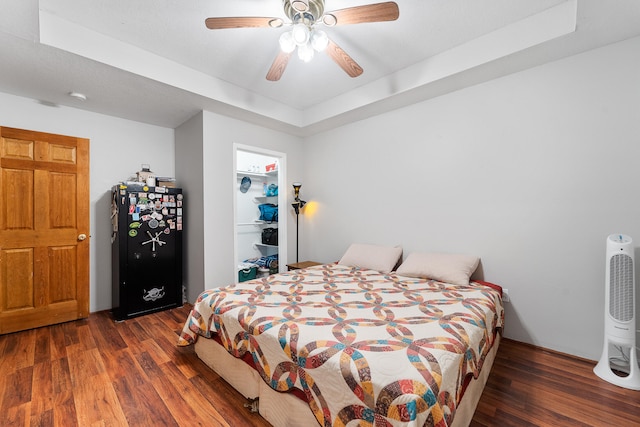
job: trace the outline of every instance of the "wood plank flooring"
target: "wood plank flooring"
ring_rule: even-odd
[[[115,324],[108,312],[92,313],[88,319],[0,336],[0,426],[80,426],[240,426],[269,427],[268,423],[242,406],[246,400],[197,359],[192,347],[180,348],[175,346],[176,336],[188,314],[189,306],[148,315]],[[553,353],[508,340],[503,340],[492,372],[471,426],[640,426],[640,392],[623,389],[600,380],[592,373],[593,363]]]
[[[613,427],[640,426],[640,391],[634,391],[615,386],[597,377],[593,372],[594,362],[548,351],[525,344],[504,339],[501,344],[488,381],[471,423],[471,427],[490,426],[591,426]]]

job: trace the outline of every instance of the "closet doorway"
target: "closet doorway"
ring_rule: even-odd
[[[236,279],[240,281],[248,280],[254,276],[258,277],[267,275],[276,271],[286,271],[287,251],[287,221],[289,212],[287,208],[286,167],[286,154],[278,152],[240,144],[234,144],[234,162],[235,166],[234,179],[234,253],[235,267],[238,272]],[[259,205],[275,205],[276,217],[269,213],[269,209]],[[273,236],[268,240],[263,240],[263,234]],[[277,233],[277,243],[272,237]],[[261,216],[262,209],[267,213]]]

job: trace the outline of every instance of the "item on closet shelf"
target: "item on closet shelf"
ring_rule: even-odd
[[[265,195],[268,197],[278,196],[278,185],[276,184],[271,184],[267,187]]]
[[[251,186],[251,180],[248,176],[244,176],[241,181],[240,190],[241,193],[246,193]]]
[[[252,267],[249,269],[238,270],[238,282],[242,282],[250,280],[255,279],[257,274],[257,269],[256,267]]]
[[[264,228],[261,235],[262,243],[264,244],[276,246],[278,245],[278,228],[267,227],[269,228]]]
[[[272,223],[274,222],[278,222],[278,205],[270,203],[266,203],[258,205],[260,211],[260,215],[259,220],[263,221],[267,221]]]
[[[245,260],[244,263],[246,263],[260,267],[266,267],[271,268],[275,265],[277,269],[278,258],[278,254],[273,255],[265,256],[258,258],[253,258]]]
[[[271,274],[275,274],[279,272],[278,260],[274,260],[270,263],[269,268],[270,275]]]
[[[267,164],[265,168],[266,170],[266,172],[275,171],[276,169],[276,163],[271,163],[273,164]]]
[[[238,265],[239,272],[238,270],[238,281],[241,282],[254,279],[256,278],[258,266],[254,264],[250,263],[242,263]]]

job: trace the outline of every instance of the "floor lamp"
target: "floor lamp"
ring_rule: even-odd
[[[298,255],[299,253],[299,217],[300,211],[304,206],[307,202],[300,199],[299,194],[300,189],[302,184],[298,182],[293,182],[294,194],[295,198],[292,204],[292,208],[293,206],[296,216],[296,263],[300,262],[299,261]]]

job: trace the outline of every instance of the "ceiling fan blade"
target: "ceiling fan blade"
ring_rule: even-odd
[[[399,15],[399,10],[398,5],[394,2],[386,2],[353,7],[334,11],[326,13],[322,18],[324,23],[329,26],[374,22],[391,21],[398,19]]]
[[[265,17],[212,17],[205,20],[206,27],[210,29],[222,29],[241,28],[252,27],[257,28],[268,27],[275,28],[283,26],[283,20],[279,18]]]
[[[325,51],[350,77],[357,77],[363,73],[363,69],[341,48],[337,44],[330,39]]]
[[[276,57],[267,74],[266,79],[270,81],[278,81],[282,76],[288,64],[290,58],[292,54],[292,52],[287,53],[280,50],[279,54]]]

